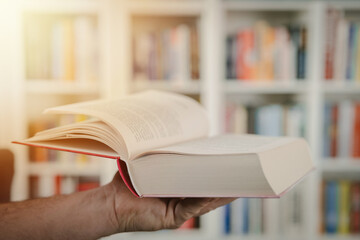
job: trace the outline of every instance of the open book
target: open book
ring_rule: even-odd
[[[158,91],[147,91],[118,99],[92,101],[56,107],[46,110],[46,113],[61,114],[85,114],[95,118],[91,120],[62,126],[37,133],[34,137],[15,143],[92,155],[116,159],[121,176],[131,192],[141,197],[279,197],[314,168],[306,141],[299,138],[275,137],[265,137],[253,135],[222,135],[208,138],[209,126],[206,112],[202,106],[191,98],[181,95]]]

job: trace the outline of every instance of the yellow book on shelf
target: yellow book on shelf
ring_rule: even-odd
[[[349,202],[350,188],[350,182],[344,180],[339,182],[339,196],[338,194],[339,201],[339,213],[338,232],[341,234],[348,234],[349,232],[349,226],[350,220],[349,222],[350,214],[350,206]]]
[[[356,45],[357,44],[356,61],[357,65],[356,63],[356,68],[354,70],[356,74],[355,77],[355,81],[360,82],[360,36],[357,37],[357,41]],[[360,28],[358,28],[358,31],[360,32]],[[359,35],[360,33],[357,34]]]
[[[75,60],[74,39],[74,31],[73,22],[69,19],[65,19],[64,21],[63,19],[64,33],[64,80],[69,81],[74,81],[75,79]]]

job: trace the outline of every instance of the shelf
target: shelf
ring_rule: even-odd
[[[62,13],[71,14],[97,14],[101,8],[100,7],[100,1],[92,0],[73,0],[69,1],[53,0],[27,0],[22,2],[22,6],[24,11],[28,11],[40,13],[55,13],[64,14]]]
[[[329,94],[360,94],[360,82],[358,83],[354,82],[350,83],[346,83],[345,80],[341,80],[341,82],[334,82],[334,80],[329,80],[332,82],[327,82],[323,83],[323,89],[324,93]],[[323,80],[326,81],[328,80]]]
[[[360,159],[346,159],[334,158],[330,158],[328,159],[323,159],[321,164],[321,168],[323,172],[328,173],[359,173],[360,175]]]
[[[101,172],[101,168],[100,164],[95,163],[73,164],[65,163],[51,162],[47,162],[45,163],[30,163],[29,166],[29,174],[32,175],[64,175],[87,176],[99,176]]]
[[[347,0],[341,1],[331,1],[331,0],[326,2],[329,6],[344,10],[349,10],[353,11],[360,10],[360,2],[358,1],[352,0],[354,1],[345,1]]]
[[[309,9],[310,5],[306,2],[293,1],[295,2],[287,1],[247,1],[225,0],[224,3],[224,9],[228,11],[301,11]]]
[[[72,95],[70,94],[77,95],[94,95],[99,94],[98,86],[95,84],[83,84],[75,82],[68,82],[59,80],[55,80],[49,79],[51,80],[26,80],[26,89],[27,93],[34,94],[47,94]]]
[[[351,234],[347,235],[335,234],[329,235],[331,234],[328,234],[324,235],[318,238],[321,240],[356,240],[360,239],[360,234]]]
[[[149,15],[158,15],[181,16],[196,16],[202,14],[203,5],[203,1],[201,0],[186,1],[176,0],[175,1],[161,0],[150,1],[144,0],[133,0],[127,2],[130,14]]]
[[[200,94],[200,81],[198,80],[183,81],[175,82],[177,81],[163,80],[134,80],[132,84],[133,86],[133,91],[140,91],[150,89],[155,89],[160,90],[171,91],[180,93],[185,94]]]
[[[300,83],[298,80],[287,81],[281,82],[255,82],[251,80],[247,81],[241,81],[234,79],[236,80],[226,80],[225,85],[225,92],[229,94],[239,94],[237,93],[246,94],[302,94],[306,92],[306,85],[302,79]]]

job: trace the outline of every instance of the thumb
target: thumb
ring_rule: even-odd
[[[186,198],[179,201],[175,208],[174,214],[175,220],[174,218],[175,222],[176,225],[180,225],[187,220],[195,216],[199,216],[203,210],[204,209],[206,209],[208,205],[217,200],[217,198]]]

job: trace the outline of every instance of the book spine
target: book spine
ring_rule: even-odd
[[[327,233],[336,233],[337,231],[338,219],[338,186],[336,182],[334,181],[328,181],[325,187],[325,192],[326,196],[325,201],[325,228]]]
[[[354,48],[356,37],[356,26],[354,22],[351,22],[349,28],[349,38],[348,47],[347,62],[346,73],[346,77],[349,81],[350,80],[353,78],[353,63],[352,65],[354,52],[355,46]]]
[[[234,234],[238,235],[243,234],[244,220],[244,199],[238,198],[240,199],[238,199],[231,203],[231,233]]]
[[[337,145],[338,135],[337,137],[338,119],[338,105],[334,104],[331,108],[331,118],[330,137],[330,156],[333,157],[337,157],[337,151],[338,153]]]
[[[350,227],[352,233],[360,233],[360,182],[353,182],[351,186],[351,200]]]
[[[228,204],[224,206],[224,234],[227,235],[231,234],[231,204]]]
[[[360,103],[357,103],[355,106],[354,126],[353,133],[353,147],[352,156],[356,158],[359,157],[360,157]]]
[[[338,232],[341,234],[348,234],[350,229],[350,182],[348,181],[343,180],[339,182],[339,213],[338,228]]]
[[[348,100],[344,100],[339,104],[338,125],[337,133],[338,137],[338,142],[337,140],[338,148],[337,146],[338,152],[338,156],[344,159],[345,158],[349,158],[350,156],[351,149],[352,145],[351,137],[354,123],[353,124],[354,118],[354,108],[352,102]]]

